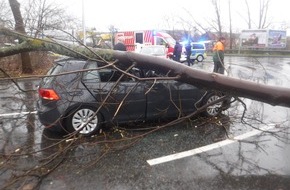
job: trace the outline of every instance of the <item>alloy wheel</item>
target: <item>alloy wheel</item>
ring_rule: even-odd
[[[222,102],[219,102],[215,104],[207,107],[206,110],[206,112],[209,114],[207,115],[214,116],[218,115],[220,111],[222,106]],[[207,104],[208,104],[219,99],[220,97],[218,95],[214,95],[208,98],[210,99],[207,100]]]
[[[72,127],[81,134],[88,134],[94,131],[98,126],[98,118],[94,111],[86,108],[87,109],[81,109],[74,113],[73,117],[72,118]]]

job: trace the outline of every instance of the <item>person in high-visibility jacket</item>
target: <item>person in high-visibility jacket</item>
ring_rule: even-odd
[[[224,55],[225,45],[225,41],[226,41],[224,37],[220,37],[217,43],[214,45],[213,50],[213,57],[214,67],[213,72],[220,73],[220,74],[224,74]]]

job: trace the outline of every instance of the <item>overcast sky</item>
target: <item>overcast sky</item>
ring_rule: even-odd
[[[84,1],[85,19],[85,23],[87,27],[94,27],[98,30],[107,30],[111,24],[120,30],[131,30],[154,29],[166,29],[166,22],[163,18],[177,19],[180,17],[186,18],[186,20],[190,20],[189,16],[186,10],[192,14],[196,21],[208,26],[208,21],[209,23],[215,14],[211,0],[181,0],[177,1],[169,0],[148,0],[144,1],[136,0],[63,0],[59,1],[51,0],[47,0],[48,2],[53,1],[61,5],[69,12],[82,20],[82,2]],[[269,13],[271,22],[275,24],[275,29],[280,29],[281,22],[286,22],[290,27],[290,17],[287,16],[289,11],[288,5],[288,0],[271,0],[270,11]],[[233,26],[234,32],[243,29],[247,28],[246,22],[243,20],[247,15],[245,11],[245,5],[244,0],[230,0],[232,6]],[[228,23],[228,4],[229,0],[220,0],[222,6],[220,7],[223,21]],[[259,14],[259,0],[250,0],[248,1],[251,6],[251,16],[254,17]],[[20,2],[26,0],[18,0]]]

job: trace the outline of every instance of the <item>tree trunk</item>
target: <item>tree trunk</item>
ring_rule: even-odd
[[[24,24],[20,9],[20,5],[17,0],[9,0],[9,3],[14,17],[15,23],[15,30],[23,34],[26,34],[24,26]],[[23,52],[19,54],[21,54],[22,68],[22,73],[27,74],[31,74],[33,71],[31,62],[29,53],[27,52]],[[21,43],[21,39],[17,39],[19,40],[19,43]]]

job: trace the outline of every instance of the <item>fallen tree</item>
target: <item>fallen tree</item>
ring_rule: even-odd
[[[82,46],[63,45],[48,39],[36,39],[10,30],[5,28],[0,28],[0,34],[21,39],[22,43],[17,45],[0,49],[0,57],[8,56],[24,52],[39,51],[51,51],[63,55],[83,59],[96,60],[105,64],[113,64],[121,66],[129,67],[134,63],[136,67],[145,68],[152,68],[156,69],[170,77],[174,77],[179,81],[195,85],[201,88],[209,89],[213,89],[225,92],[232,96],[239,97],[243,97],[267,103],[276,106],[281,106],[290,107],[290,88],[266,85],[226,76],[220,74],[197,70],[182,64],[178,64],[171,60],[166,60],[161,58],[144,55],[132,52],[124,52],[104,49],[90,48]]]
[[[169,126],[178,125],[178,131],[182,125],[181,121],[187,121],[183,130],[189,129],[184,133],[190,133],[198,127],[200,131],[200,139],[208,141],[206,137],[217,139],[213,132],[217,130],[223,132],[222,138],[227,138],[227,130],[235,117],[230,118],[227,116],[208,118],[200,118],[192,120],[194,114],[196,114],[209,105],[206,105],[191,114],[180,117],[175,120],[169,122],[150,125],[141,128],[133,133],[127,131],[121,128],[117,125],[112,127],[112,131],[106,131],[92,137],[87,141],[79,136],[73,134],[62,137],[56,141],[55,136],[50,136],[44,128],[40,145],[42,150],[38,150],[39,143],[35,141],[39,136],[33,136],[39,133],[34,130],[43,129],[35,126],[34,115],[27,115],[27,124],[28,134],[22,134],[27,140],[21,145],[11,142],[13,131],[18,126],[9,127],[10,131],[3,133],[5,136],[1,155],[3,160],[2,168],[7,171],[7,175],[3,177],[6,181],[0,186],[4,189],[30,188],[31,189],[38,188],[46,177],[67,160],[71,161],[69,158],[89,160],[85,165],[81,165],[77,164],[78,169],[86,169],[95,165],[109,153],[113,151],[126,149],[150,134]],[[280,105],[290,107],[290,89],[286,88],[257,84],[253,82],[237,79],[214,73],[197,70],[173,61],[134,53],[100,49],[91,49],[86,47],[63,45],[48,39],[45,40],[32,38],[0,27],[0,34],[22,39],[22,43],[5,48],[0,48],[0,57],[12,55],[22,52],[41,51],[51,51],[55,53],[78,58],[96,60],[112,67],[122,67],[124,72],[132,66],[143,68],[153,68],[167,75],[166,79],[174,79],[201,87],[226,92],[230,95],[238,97],[244,97],[268,103],[274,105]],[[26,102],[30,112],[34,111],[33,103],[34,97],[31,92],[30,96],[27,92],[25,98],[31,100]],[[89,151],[87,155],[81,151],[82,156],[73,154],[78,147],[79,144],[82,148],[88,146]],[[283,131],[283,123],[281,120],[281,126],[277,123],[277,129]],[[66,162],[68,170],[64,171],[65,173],[69,172],[71,162]],[[27,160],[30,164],[23,166],[18,164],[25,163],[23,160]],[[199,145],[200,141],[194,138],[194,144]],[[8,77],[0,79],[1,80],[14,80]],[[259,147],[258,140],[254,143],[255,147]],[[26,92],[30,91],[31,85],[26,88]],[[140,126],[133,125],[135,129]],[[177,144],[181,141],[173,141]],[[16,117],[10,120],[15,121]],[[26,76],[31,78],[36,76]],[[21,120],[21,129],[23,121]],[[255,127],[248,123],[249,126]],[[214,134],[213,138],[210,134]]]

